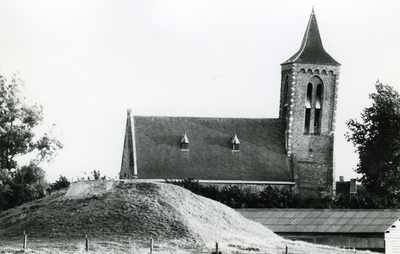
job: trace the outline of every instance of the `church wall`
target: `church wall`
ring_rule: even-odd
[[[130,151],[127,143],[129,142],[125,139],[124,144],[122,160],[122,163],[120,173],[120,179],[129,179],[131,174],[130,157]]]
[[[125,133],[124,144],[122,156],[122,160],[120,173],[120,179],[128,179],[135,178],[134,169],[134,162],[133,149],[132,151],[133,145],[133,141],[132,132],[130,131],[132,128],[132,124],[129,118],[130,118],[130,113],[128,110],[126,128]]]

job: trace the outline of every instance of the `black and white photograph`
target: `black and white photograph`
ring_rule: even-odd
[[[380,1],[266,0],[162,0],[134,1],[0,0],[0,253],[208,253],[309,254],[400,253],[400,2],[395,0]]]

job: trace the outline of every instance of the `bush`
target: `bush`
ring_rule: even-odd
[[[61,189],[69,187],[70,183],[70,181],[64,176],[60,175],[59,179],[54,183],[50,185],[50,189],[51,191],[55,191]]]
[[[355,195],[351,196],[345,193],[338,193],[334,199],[328,195],[322,197],[317,194],[296,194],[291,189],[283,187],[276,187],[268,186],[259,191],[252,191],[250,187],[238,185],[228,185],[221,188],[215,185],[201,185],[198,180],[189,178],[180,180],[166,180],[166,182],[180,186],[189,190],[196,194],[209,198],[224,204],[232,208],[304,208],[325,209],[332,208],[357,209],[400,208],[400,195],[394,195],[389,199],[382,199],[377,195],[372,193],[366,192],[364,188]]]
[[[180,186],[189,190],[196,194],[209,198],[222,203],[232,208],[283,208],[290,207],[295,204],[293,192],[286,188],[281,188],[268,186],[261,191],[252,191],[250,187],[237,185],[227,185],[220,188],[215,185],[201,185],[198,180],[190,178],[179,180],[166,180],[166,182]]]
[[[46,191],[45,191],[48,186],[47,182],[44,180],[45,172],[39,167],[35,164],[31,162],[29,165],[23,166],[19,168],[13,172],[6,170],[1,170],[0,175],[0,210],[5,210],[17,206],[21,205],[22,203],[29,202],[36,199],[44,197],[46,195]]]

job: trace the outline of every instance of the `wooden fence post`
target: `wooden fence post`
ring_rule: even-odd
[[[288,246],[286,246],[285,254],[288,254]]]
[[[153,250],[153,238],[151,238],[150,247],[150,254],[152,254]]]
[[[216,242],[216,254],[220,253],[219,252],[218,247],[218,242]]]
[[[23,248],[25,251],[27,247],[27,235],[25,234],[25,230],[23,234],[24,235]]]
[[[89,240],[86,234],[85,237],[85,243],[86,251],[89,251]]]

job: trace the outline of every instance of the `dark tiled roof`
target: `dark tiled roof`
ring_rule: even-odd
[[[236,180],[259,181],[292,181],[292,175],[288,164],[284,145],[285,139],[285,122],[280,119],[253,119],[231,118],[206,118],[184,117],[166,117],[134,116],[138,179],[175,179],[192,178],[202,180]],[[240,152],[232,152],[232,139],[236,133],[240,143]],[[185,132],[189,141],[189,151],[181,150],[180,142]]]
[[[365,233],[384,233],[395,222],[400,219],[400,209],[352,209],[348,210],[338,209],[269,209],[235,209],[240,213],[247,218],[260,223],[277,233]]]
[[[289,63],[303,63],[322,64],[341,65],[334,59],[324,50],[318,27],[316,18],[313,11],[312,13],[309,22],[307,26],[301,46],[298,52],[282,64],[283,65]]]

